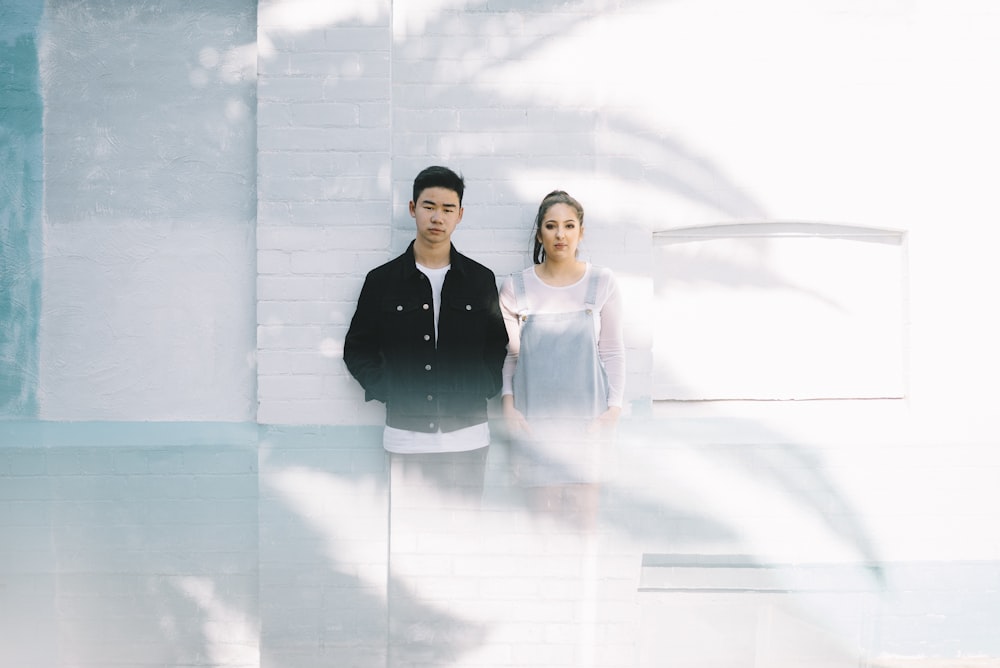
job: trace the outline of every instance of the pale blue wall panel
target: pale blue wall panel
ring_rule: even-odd
[[[40,2],[6,2],[0,2],[0,418],[31,417],[37,413],[38,347],[41,289],[42,140],[42,100],[39,88],[38,54],[35,35],[42,10]]]

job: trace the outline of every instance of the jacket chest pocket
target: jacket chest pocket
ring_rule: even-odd
[[[430,312],[432,308],[430,302],[411,297],[400,297],[398,298],[389,298],[383,301],[382,306],[382,315],[391,321],[397,319],[407,317],[424,312]]]
[[[489,313],[489,303],[486,299],[467,296],[456,295],[447,297],[443,300],[440,318],[442,325],[442,337],[446,336],[445,330],[451,335],[457,336],[460,340],[471,341],[477,341],[482,336]]]
[[[408,296],[404,297],[387,298],[382,302],[381,313],[383,329],[383,335],[389,340],[404,342],[411,340],[415,334],[427,334],[424,330],[433,327],[433,307],[429,299],[425,301],[417,297]]]
[[[488,302],[481,298],[465,296],[451,296],[443,301],[443,306],[446,307],[451,314],[460,318],[477,319],[484,317],[489,307]]]

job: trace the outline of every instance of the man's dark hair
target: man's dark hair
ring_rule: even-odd
[[[446,167],[440,166],[430,166],[421,171],[416,177],[413,184],[413,193],[412,202],[417,203],[421,193],[428,188],[439,187],[456,191],[461,207],[465,186],[463,177]]]

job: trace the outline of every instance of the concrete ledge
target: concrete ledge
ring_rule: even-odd
[[[255,446],[258,440],[259,427],[256,423],[233,422],[123,422],[95,421],[73,422],[47,421],[0,421],[0,447],[62,447],[137,446],[248,445]]]
[[[881,574],[879,567],[867,564],[815,564],[761,563],[746,555],[697,555],[643,554],[639,586],[639,592],[683,592],[768,593],[821,592],[864,593],[878,591]]]

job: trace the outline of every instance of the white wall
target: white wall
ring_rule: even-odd
[[[383,661],[390,586],[460,601],[420,600],[459,615],[459,642],[482,651],[476,665],[510,665],[568,633],[560,597],[577,596],[576,582],[550,580],[581,565],[573,532],[518,507],[499,447],[491,455],[491,491],[502,508],[474,532],[438,531],[433,520],[448,490],[429,489],[428,533],[394,541],[395,553],[421,543],[432,551],[389,583],[387,516],[408,509],[389,503],[386,469],[377,445],[381,408],[367,403],[341,362],[342,342],[365,271],[400,251],[410,236],[409,184],[419,168],[438,161],[463,171],[469,185],[457,246],[504,275],[525,265],[532,212],[539,198],[556,186],[577,194],[587,207],[587,256],[614,269],[628,292],[629,408],[603,526],[614,575],[602,614],[619,615],[609,647],[635,649],[636,567],[643,553],[745,554],[760,562],[877,563],[888,640],[871,654],[946,660],[965,649],[995,655],[995,596],[976,590],[1000,556],[996,391],[995,263],[1000,100],[994,97],[1000,16],[988,0],[811,3],[721,0],[539,2],[526,0],[265,1],[212,3],[210,8],[49,0],[39,31],[45,116],[45,191],[39,381],[40,424],[6,424],[0,435],[0,524],[15,546],[0,564],[13,605],[0,606],[24,634],[5,654],[37,664],[184,659],[222,665],[276,665],[287,659],[346,657]],[[668,402],[650,410],[655,312],[653,234],[706,225],[783,224],[790,221],[897,230],[904,236],[903,399],[881,402]],[[213,430],[202,421],[256,421],[283,427]],[[522,601],[537,602],[536,586],[552,595],[525,623]],[[57,642],[33,642],[28,631],[50,629]],[[550,570],[533,580],[537,549]],[[508,612],[510,619],[492,627],[475,622]],[[142,427],[150,419],[193,423]]]
[[[45,104],[44,312],[40,328],[39,412],[44,419],[256,419],[265,423],[378,424],[381,407],[365,403],[338,356],[364,272],[402,249],[412,233],[405,207],[413,175],[429,162],[449,163],[468,178],[467,215],[455,239],[459,247],[504,275],[527,264],[531,216],[539,197],[558,186],[577,194],[588,209],[587,257],[616,269],[628,293],[629,401],[641,414],[650,406],[653,332],[652,233],[703,224],[790,222],[827,223],[899,230],[906,237],[905,401],[900,409],[926,438],[985,439],[995,431],[987,416],[996,398],[996,324],[986,308],[996,271],[989,254],[998,234],[990,191],[1000,137],[993,121],[998,101],[979,82],[991,79],[997,49],[990,37],[998,17],[987,2],[857,4],[841,0],[807,8],[777,1],[582,4],[339,3],[335,6],[272,0],[257,8],[236,2],[188,12],[124,11],[129,5],[48,4],[43,21],[42,76]],[[703,414],[704,406],[667,406],[668,414]]]
[[[989,187],[996,175],[997,99],[981,83],[995,75],[997,15],[987,1],[965,0],[956,4],[831,2],[808,6],[776,0],[755,2],[510,3],[406,2],[345,5],[306,13],[304,4],[274,1],[261,5],[260,154],[260,230],[274,240],[261,245],[260,415],[262,422],[379,423],[379,407],[359,403],[360,391],[337,358],[363,272],[402,249],[412,233],[405,207],[412,177],[424,165],[440,161],[462,171],[468,180],[467,213],[455,244],[505,275],[525,265],[534,204],[549,190],[558,186],[578,195],[588,209],[588,257],[615,269],[628,290],[629,400],[642,413],[650,404],[654,308],[650,246],[653,232],[706,224],[789,222],[822,223],[898,230],[906,239],[900,350],[905,400],[884,407],[885,419],[903,419],[899,428],[928,439],[986,439],[997,433],[987,416],[998,395],[991,382],[1000,364],[991,341],[1000,332],[987,307],[997,270],[990,261],[998,212]],[[705,415],[705,405],[666,405],[667,415]],[[706,414],[746,413],[746,406],[721,406]],[[830,422],[840,422],[846,408],[831,407]]]
[[[645,24],[658,26],[657,56],[644,60],[643,76],[625,77],[617,85],[623,96],[641,96],[650,102],[639,113],[659,122],[718,173],[725,174],[756,210],[720,211],[720,205],[692,207],[690,201],[666,205],[659,228],[746,220],[833,223],[899,229],[906,236],[905,326],[906,419],[911,434],[927,440],[996,439],[996,429],[985,417],[996,400],[997,353],[986,341],[997,336],[997,322],[985,307],[997,278],[996,267],[987,257],[997,238],[998,209],[984,185],[997,177],[995,154],[1000,136],[993,122],[1000,100],[974,81],[995,76],[997,45],[990,37],[998,18],[989,3],[825,3],[807,8],[786,3],[715,3],[664,3]],[[630,44],[647,44],[642,27],[632,21]]]
[[[40,63],[44,103],[45,169],[43,304],[40,330],[39,417],[48,420],[252,420],[254,415],[254,312],[255,16],[253,3],[233,1],[178,12],[124,1],[104,3],[47,3],[41,25]]]
[[[979,82],[992,79],[998,48],[990,37],[999,19],[989,3],[856,5],[844,0],[806,8],[779,2],[693,2],[511,6],[405,2],[323,5],[273,0],[254,8],[236,4],[178,14],[54,2],[46,7],[41,54],[45,115],[44,291],[40,331],[39,416],[50,420],[213,420],[295,424],[378,425],[382,407],[366,403],[339,356],[364,273],[403,248],[411,233],[405,208],[412,176],[424,165],[441,161],[468,177],[467,213],[455,243],[503,275],[526,264],[531,217],[537,199],[556,186],[577,194],[588,208],[586,255],[615,269],[626,289],[630,372],[627,396],[634,416],[649,413],[654,363],[653,233],[701,225],[804,222],[898,230],[905,238],[902,326],[903,398],[885,402],[776,403],[680,402],[657,405],[656,415],[762,426],[777,440],[840,445],[861,466],[864,443],[980,444],[996,442],[997,325],[989,307],[999,271],[992,259],[998,213],[992,193],[1000,135],[993,120],[1000,104]],[[970,536],[969,551],[991,550]],[[668,349],[655,364],[672,366]],[[736,431],[718,437],[737,443]]]
[[[379,424],[383,419],[378,406],[366,406],[347,375],[341,358],[344,338],[365,271],[388,259],[390,214],[391,106],[389,3],[298,3],[269,0],[258,4],[258,156],[258,421],[265,423],[317,424]]]
[[[992,472],[989,445],[999,439],[993,412],[1000,361],[995,345],[1000,328],[989,307],[1000,270],[992,260],[1000,208],[991,193],[998,169],[1000,100],[978,82],[995,79],[1000,17],[986,0],[951,3],[861,3],[839,0],[813,5],[766,0],[756,2],[498,3],[425,2],[357,3],[306,12],[307,4],[275,0],[261,5],[259,105],[259,421],[264,423],[378,425],[382,407],[366,403],[339,356],[364,272],[402,249],[413,233],[405,208],[414,174],[426,164],[444,163],[467,176],[466,213],[455,244],[504,275],[527,264],[531,219],[538,200],[556,186],[577,194],[587,208],[586,256],[615,270],[626,289],[629,357],[628,401],[632,420],[651,413],[664,420],[663,444],[795,444],[809,460],[843,473],[835,484],[857,493],[855,513],[872,520],[871,542],[898,558],[994,557],[997,543],[993,532],[983,532],[979,513],[992,494],[979,484],[957,519],[929,522],[934,529],[912,535],[913,523],[895,523],[901,506],[928,518],[921,474],[901,476],[893,499],[872,492],[870,447],[923,448],[921,456]],[[652,355],[658,303],[654,291],[653,234],[697,226],[800,223],[889,230],[898,233],[902,280],[891,305],[901,336],[882,346],[901,362],[889,366],[891,400],[845,401],[684,401],[652,403],[653,369],[680,366],[668,350]],[[967,493],[959,479],[948,477],[939,494]],[[744,483],[768,496],[750,470]]]

